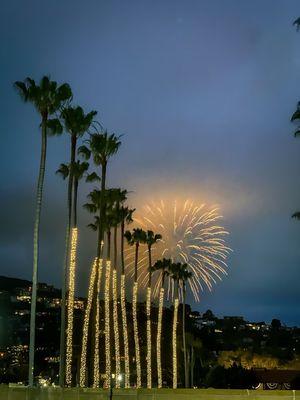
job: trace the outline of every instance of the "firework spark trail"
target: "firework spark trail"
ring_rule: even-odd
[[[222,218],[217,207],[208,207],[204,204],[198,205],[189,200],[182,202],[166,202],[162,201],[145,206],[142,213],[134,218],[134,223],[145,230],[150,229],[162,235],[162,240],[153,246],[153,261],[163,258],[169,258],[176,262],[187,263],[193,275],[188,281],[188,285],[196,301],[199,301],[199,293],[206,287],[211,291],[213,286],[217,281],[222,279],[222,275],[226,275],[227,266],[226,262],[228,255],[231,250],[226,244],[225,239],[228,233],[220,224]],[[146,287],[148,271],[147,256],[147,248],[141,247],[141,256],[138,263],[139,281],[142,287]],[[134,272],[134,249],[129,247],[125,250],[127,270],[131,276]],[[153,295],[158,298],[161,281],[160,274],[154,274],[154,286]],[[167,279],[167,296],[172,298],[174,294],[173,280]],[[180,290],[180,299],[182,294]]]

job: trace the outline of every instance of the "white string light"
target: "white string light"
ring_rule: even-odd
[[[111,364],[110,341],[110,279],[111,261],[107,259],[106,266],[105,291],[105,341],[106,375],[106,379],[105,386],[110,389],[111,383]]]
[[[124,351],[124,357],[125,377],[124,382],[125,388],[129,388],[130,386],[130,376],[129,355],[128,334],[127,328],[127,324],[126,303],[125,281],[125,274],[121,274],[121,303],[122,325],[123,329]]]
[[[75,282],[76,266],[77,240],[78,236],[78,232],[77,228],[72,228],[71,239],[70,263],[69,268],[69,285],[68,300],[67,319],[66,358],[66,382],[67,386],[71,386],[72,382],[72,366],[73,344],[73,330],[74,308]]]
[[[139,388],[141,387],[141,370],[140,357],[139,336],[138,331],[137,310],[137,301],[138,283],[134,281],[133,288],[133,298],[132,302],[133,314],[133,327],[134,331],[135,351],[137,379],[136,387]]]
[[[159,301],[158,317],[157,334],[157,368],[158,384],[158,388],[162,388],[162,376],[161,355],[161,344],[162,324],[163,311],[164,293],[164,288],[160,288]]]
[[[172,339],[173,351],[173,389],[177,389],[177,327],[178,311],[179,299],[175,298],[174,302],[174,306],[173,325]]]
[[[151,363],[152,365],[151,358],[151,287],[147,287],[146,305],[147,325],[147,388],[150,389],[152,388],[152,370]]]
[[[115,268],[113,270],[113,302],[113,320],[114,328],[115,348],[116,370],[116,377],[119,377],[121,372],[120,361],[120,346],[119,333],[118,312],[118,302],[117,281],[117,272]],[[116,388],[120,388],[120,380],[116,378],[116,385],[115,383]]]
[[[79,381],[80,387],[86,387],[86,362],[87,350],[88,334],[90,314],[91,310],[93,297],[94,289],[96,274],[97,270],[98,258],[95,258],[92,268],[91,272],[89,285],[88,292],[88,296],[84,319],[82,339],[82,347],[80,365],[80,376]],[[102,267],[102,259],[100,259],[99,263]]]
[[[96,300],[96,310],[95,331],[95,346],[94,351],[95,349],[94,356],[94,375],[93,386],[94,388],[98,388],[100,383],[100,368],[99,370],[100,364],[99,366],[100,359],[99,354],[100,346],[99,348],[100,332],[100,292],[101,284],[102,270],[102,266],[103,264],[101,259],[101,262],[99,266],[98,275],[97,287]]]

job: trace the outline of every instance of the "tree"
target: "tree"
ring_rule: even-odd
[[[147,324],[147,388],[150,389],[152,388],[152,374],[151,370],[152,365],[151,348],[152,339],[151,338],[151,287],[152,265],[152,261],[151,252],[152,246],[156,244],[163,237],[159,234],[154,234],[154,232],[150,230],[146,231],[145,244],[147,245],[148,253],[148,280],[147,295],[146,302]]]
[[[102,272],[102,254],[105,218],[106,210],[105,195],[106,185],[107,165],[110,158],[116,154],[121,144],[120,137],[114,134],[110,134],[106,131],[102,132],[98,132],[91,134],[89,139],[86,140],[87,146],[85,144],[78,149],[79,154],[88,159],[92,157],[95,165],[101,167],[101,188],[99,200],[96,210],[98,211],[98,221],[97,228],[98,232],[97,245],[97,256],[98,262],[95,281],[97,283],[96,298],[96,320],[97,318],[97,313],[99,309],[100,284]],[[99,369],[97,365],[99,358],[97,353],[92,351],[92,355],[94,352],[94,360],[93,364],[94,374],[94,386],[99,387]],[[93,329],[92,331],[92,343],[94,342],[95,348],[99,348],[99,335],[95,334]],[[85,381],[85,372],[82,371],[82,375],[81,382]],[[107,375],[107,386],[110,386],[110,377]],[[92,287],[93,298],[94,297],[95,287]],[[100,330],[97,323],[95,325],[96,330]],[[92,281],[92,271],[91,270],[90,281]]]
[[[67,83],[58,86],[56,81],[51,81],[46,75],[41,80],[38,86],[32,78],[26,78],[24,82],[20,81],[15,82],[15,86],[21,97],[24,101],[32,103],[38,112],[41,118],[41,125],[40,123],[42,137],[41,154],[38,180],[37,187],[36,204],[34,230],[33,268],[31,308],[30,325],[29,364],[29,371],[28,376],[29,386],[33,386],[34,366],[35,331],[36,301],[38,273],[39,241],[40,213],[41,215],[45,169],[47,145],[47,135],[61,134],[63,129],[61,124],[58,118],[56,118],[56,113],[60,111],[62,107],[72,96],[72,92],[70,87]]]
[[[121,223],[120,243],[121,251],[121,286],[120,290],[121,300],[121,306],[122,326],[123,330],[124,352],[124,357],[125,383],[125,388],[130,388],[130,376],[129,353],[128,337],[127,324],[126,299],[126,284],[125,267],[124,252],[125,224],[130,224],[133,220],[132,216],[135,210],[136,209],[130,209],[122,205],[119,212]]]
[[[186,340],[186,331],[185,326],[186,312],[185,308],[186,304],[186,283],[192,276],[193,275],[191,271],[188,271],[188,265],[186,264],[182,264],[181,267],[179,277],[180,283],[181,281],[182,293],[183,306],[182,311],[182,329],[183,343],[184,359],[185,381],[185,387],[189,387],[189,378],[187,361]]]
[[[133,324],[135,347],[136,370],[137,372],[137,388],[141,388],[141,369],[140,356],[139,335],[138,331],[137,310],[137,304],[138,282],[138,261],[139,249],[140,243],[145,243],[146,237],[146,232],[139,228],[135,228],[137,229],[133,229],[133,232],[127,231],[125,233],[125,237],[127,240],[128,244],[132,246],[135,245],[135,255],[134,276],[133,295],[132,304]]]
[[[66,383],[69,387],[72,383],[72,368],[73,346],[73,311],[74,305],[76,264],[77,242],[77,209],[78,187],[80,181],[88,170],[89,166],[88,162],[81,162],[78,160],[74,162],[73,169],[73,178],[74,182],[73,195],[73,219],[74,217],[70,250],[69,271],[68,309],[67,322],[67,336],[66,341],[67,345],[66,354],[66,369],[60,362],[60,372],[59,376],[61,381],[60,383],[62,387],[64,383],[64,375],[66,375]],[[70,175],[71,166],[62,163],[56,173],[61,175],[64,180]],[[63,334],[63,344],[66,342]],[[64,354],[64,347],[63,349],[61,354]],[[65,319],[61,318],[61,323]],[[60,331],[64,333],[64,328]]]
[[[113,317],[114,337],[115,349],[116,371],[117,378],[121,372],[120,357],[120,345],[119,330],[118,307],[117,275],[118,249],[118,236],[117,236],[119,224],[122,222],[123,214],[120,213],[120,205],[126,201],[127,197],[127,190],[115,189],[113,195],[113,202],[110,215],[111,222],[113,229],[114,234],[113,237],[113,252],[114,256],[113,261],[112,285],[113,299]],[[115,384],[116,388],[120,388],[120,381],[117,379]]]
[[[161,282],[159,296],[158,322],[157,325],[157,341],[156,345],[157,365],[157,370],[158,388],[162,388],[162,374],[161,351],[161,347],[162,325],[163,316],[164,294],[164,286],[165,278],[170,272],[170,268],[172,263],[170,259],[163,258],[162,260],[158,260],[152,267],[152,272],[160,272],[161,276],[160,281]]]
[[[70,236],[72,225],[72,204],[73,188],[74,190],[74,198],[77,197],[76,190],[74,186],[74,171],[76,159],[77,141],[81,137],[87,132],[90,127],[97,112],[93,111],[85,114],[83,109],[79,106],[75,107],[70,106],[63,108],[61,115],[64,125],[65,130],[70,136],[71,145],[70,150],[70,159],[68,179],[68,188],[67,203],[68,215],[66,231],[65,248],[65,253],[63,267],[61,314],[60,347],[60,357],[59,380],[60,386],[64,386],[65,380],[65,350],[66,342],[65,338],[66,312],[66,288],[68,269],[68,264],[70,249]],[[77,209],[74,203],[74,215],[73,228],[77,228]],[[67,372],[66,381],[69,386],[72,379],[70,365]],[[73,279],[75,279],[75,276],[69,277],[69,285],[74,285]],[[68,340],[69,346],[72,346],[72,340]],[[70,347],[67,351],[72,353]]]
[[[174,306],[173,329],[173,388],[177,388],[177,327],[179,296],[179,287],[182,291],[183,305],[183,337],[184,357],[185,381],[186,387],[188,383],[188,375],[187,366],[186,351],[185,328],[185,310],[186,288],[186,281],[192,277],[192,273],[188,269],[188,265],[180,263],[172,263],[170,268],[171,276],[173,280],[174,284]]]

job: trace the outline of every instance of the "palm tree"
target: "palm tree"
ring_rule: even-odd
[[[42,205],[44,179],[46,159],[47,141],[47,135],[52,134],[61,134],[63,129],[59,120],[54,115],[60,110],[64,103],[72,97],[72,91],[68,84],[57,85],[56,81],[52,81],[45,75],[41,80],[38,86],[32,78],[26,78],[24,82],[18,81],[14,83],[23,101],[32,103],[38,112],[41,118],[41,129],[42,137],[41,154],[38,181],[37,186],[36,205],[34,229],[33,269],[31,306],[30,327],[29,362],[29,371],[28,376],[29,386],[33,386],[34,366],[35,331],[36,301],[38,273],[39,239],[40,216]],[[50,118],[52,115],[55,118]]]
[[[141,388],[141,369],[140,356],[139,335],[138,331],[137,310],[137,304],[138,282],[138,261],[139,249],[140,243],[145,243],[146,237],[146,232],[138,227],[137,229],[133,229],[133,234],[129,231],[125,231],[125,237],[127,240],[128,244],[132,246],[135,245],[135,255],[134,276],[133,295],[132,304],[133,324],[135,347],[136,370],[137,372],[137,385],[136,383],[137,388]]]
[[[120,209],[121,231],[120,237],[121,241],[120,245],[121,249],[121,286],[120,290],[121,300],[121,306],[122,326],[123,330],[124,352],[124,359],[125,381],[125,388],[130,388],[130,375],[129,352],[128,337],[127,324],[126,301],[126,293],[125,289],[126,285],[125,266],[124,253],[125,224],[133,222],[132,216],[135,210],[136,209],[130,209],[122,205]]]
[[[118,236],[117,236],[119,224],[123,221],[121,219],[122,215],[120,213],[120,204],[124,203],[127,197],[127,190],[115,189],[113,195],[113,202],[111,210],[111,215],[110,217],[114,233],[113,238],[113,252],[114,256],[113,263],[112,282],[113,304],[113,321],[114,333],[115,353],[116,369],[115,374],[117,378],[121,372],[120,355],[120,345],[119,330],[118,307],[118,301],[117,278],[117,273],[118,251]],[[120,388],[120,383],[119,379],[116,379],[116,388]]]
[[[68,300],[67,331],[66,345],[67,343],[66,356],[66,383],[69,387],[72,383],[72,371],[73,333],[73,310],[74,306],[75,284],[77,243],[77,206],[78,188],[79,182],[87,171],[89,167],[89,163],[76,160],[73,165],[73,178],[74,182],[73,205],[73,219],[74,217],[70,250],[69,271],[69,280]],[[70,175],[71,165],[61,164],[59,169],[55,172],[61,175],[64,180]],[[63,366],[60,367],[60,378],[62,381],[61,386],[65,382],[61,375],[65,372]]]
[[[187,280],[191,278],[193,274],[192,273],[192,272],[187,270],[188,266],[187,264],[182,264],[181,267],[179,276],[180,284],[181,282],[182,294],[183,305],[182,312],[182,330],[183,342],[184,360],[185,382],[185,387],[189,387],[189,378],[187,361],[186,342],[186,331],[185,327],[186,309],[185,304],[186,306],[186,284]]]
[[[86,142],[88,146],[83,145],[79,149],[79,154],[81,154],[87,159],[92,157],[95,165],[101,167],[101,187],[98,211],[99,212],[98,219],[98,224],[97,228],[98,232],[97,245],[97,250],[98,266],[96,276],[96,282],[98,282],[98,288],[100,288],[100,282],[102,271],[102,261],[100,261],[102,256],[102,246],[104,231],[104,223],[106,210],[105,195],[106,183],[107,165],[110,158],[116,154],[121,144],[120,137],[114,134],[110,134],[106,131],[104,132],[98,132],[91,134],[89,139]],[[94,335],[95,348],[99,348],[99,335],[95,335],[92,329],[92,336]],[[97,358],[94,356],[94,371],[98,370],[97,362]],[[95,297],[99,299],[98,289]],[[107,377],[108,384],[110,385],[110,379]],[[99,302],[100,301],[96,301],[96,307]],[[95,329],[98,329],[97,325]],[[93,342],[93,336],[92,338],[92,344]],[[95,287],[93,291],[94,294]]]
[[[158,323],[157,324],[157,344],[156,342],[157,366],[158,388],[162,388],[162,375],[161,352],[161,347],[162,325],[163,314],[164,296],[164,286],[165,278],[169,273],[171,264],[172,264],[171,260],[163,258],[162,260],[158,260],[152,267],[152,273],[157,271],[161,273],[161,277],[160,281],[161,283],[159,295]]]
[[[93,111],[85,114],[83,109],[79,106],[75,107],[70,106],[63,108],[61,115],[66,132],[70,134],[71,147],[70,150],[70,159],[68,180],[67,201],[68,215],[66,231],[65,248],[65,253],[63,266],[62,285],[61,318],[60,343],[60,357],[59,380],[60,386],[64,386],[65,378],[65,350],[66,342],[65,338],[66,312],[66,286],[68,270],[68,263],[70,248],[70,236],[72,225],[71,221],[72,217],[72,202],[74,178],[74,172],[77,144],[78,139],[86,133],[90,127],[97,112]],[[71,385],[71,370],[69,365],[66,378],[67,384]],[[77,228],[76,223],[77,209],[74,214],[73,228]],[[75,277],[69,280],[69,285],[75,285],[72,281]],[[72,345],[72,342],[68,341],[68,346]],[[70,353],[70,347],[66,350]],[[76,196],[74,192],[74,197]]]
[[[106,185],[107,165],[109,160],[112,156],[116,154],[121,144],[120,137],[114,134],[110,134],[106,131],[102,133],[95,133],[90,135],[90,139],[86,141],[89,147],[84,145],[79,148],[79,153],[83,155],[87,160],[92,156],[95,165],[101,167],[101,193],[99,211],[99,225],[98,230],[97,253],[97,257],[101,257],[101,245],[103,238],[104,230],[103,228],[105,212],[105,201],[104,197]]]
[[[174,304],[173,325],[172,334],[173,356],[173,388],[176,389],[177,387],[177,323],[178,317],[179,295],[179,290],[180,286],[183,290],[183,285],[187,279],[191,277],[191,273],[187,270],[188,266],[187,264],[177,263],[172,263],[170,270],[171,274],[171,278],[173,279],[174,285]],[[184,351],[184,355],[185,377],[186,375],[186,351]],[[183,326],[184,336],[183,340],[185,344],[185,324],[183,321]],[[185,293],[183,293],[184,301],[184,305],[183,309],[185,314]]]
[[[159,234],[154,234],[154,231],[148,230],[146,234],[145,243],[147,245],[148,253],[148,282],[146,302],[147,326],[147,388],[150,389],[152,388],[152,373],[151,369],[152,365],[151,348],[151,285],[152,267],[152,263],[151,250],[153,245],[159,241],[163,237]]]

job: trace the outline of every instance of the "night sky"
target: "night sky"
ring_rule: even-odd
[[[251,320],[270,320],[276,316],[287,324],[300,324],[300,222],[291,219],[291,214],[300,208],[300,140],[293,139],[293,127],[289,120],[300,97],[300,37],[292,23],[300,15],[299,0],[186,0],[55,1],[3,1],[0,16],[0,103],[1,150],[0,223],[0,274],[30,279],[32,270],[32,239],[35,191],[40,152],[39,118],[31,105],[22,103],[13,87],[13,82],[29,76],[37,80],[46,73],[59,82],[69,82],[73,89],[75,102],[88,110],[97,109],[101,123],[110,130],[123,135],[120,153],[111,163],[108,179],[110,186],[121,186],[133,191],[129,202],[137,207],[146,201],[172,196],[179,199],[188,197],[200,203],[217,204],[221,207],[226,228],[231,232],[229,243],[234,251],[229,260],[229,276],[216,286],[213,293],[203,293],[201,303],[193,306],[201,311],[210,308],[219,315],[242,315]],[[69,137],[49,138],[41,237],[40,280],[60,286],[66,218],[66,184],[54,173],[59,164],[69,160]],[[90,263],[95,253],[95,235],[85,228],[91,217],[82,209],[79,216],[80,230],[80,249],[78,291],[85,294]],[[82,205],[90,186],[81,187],[80,201]]]

